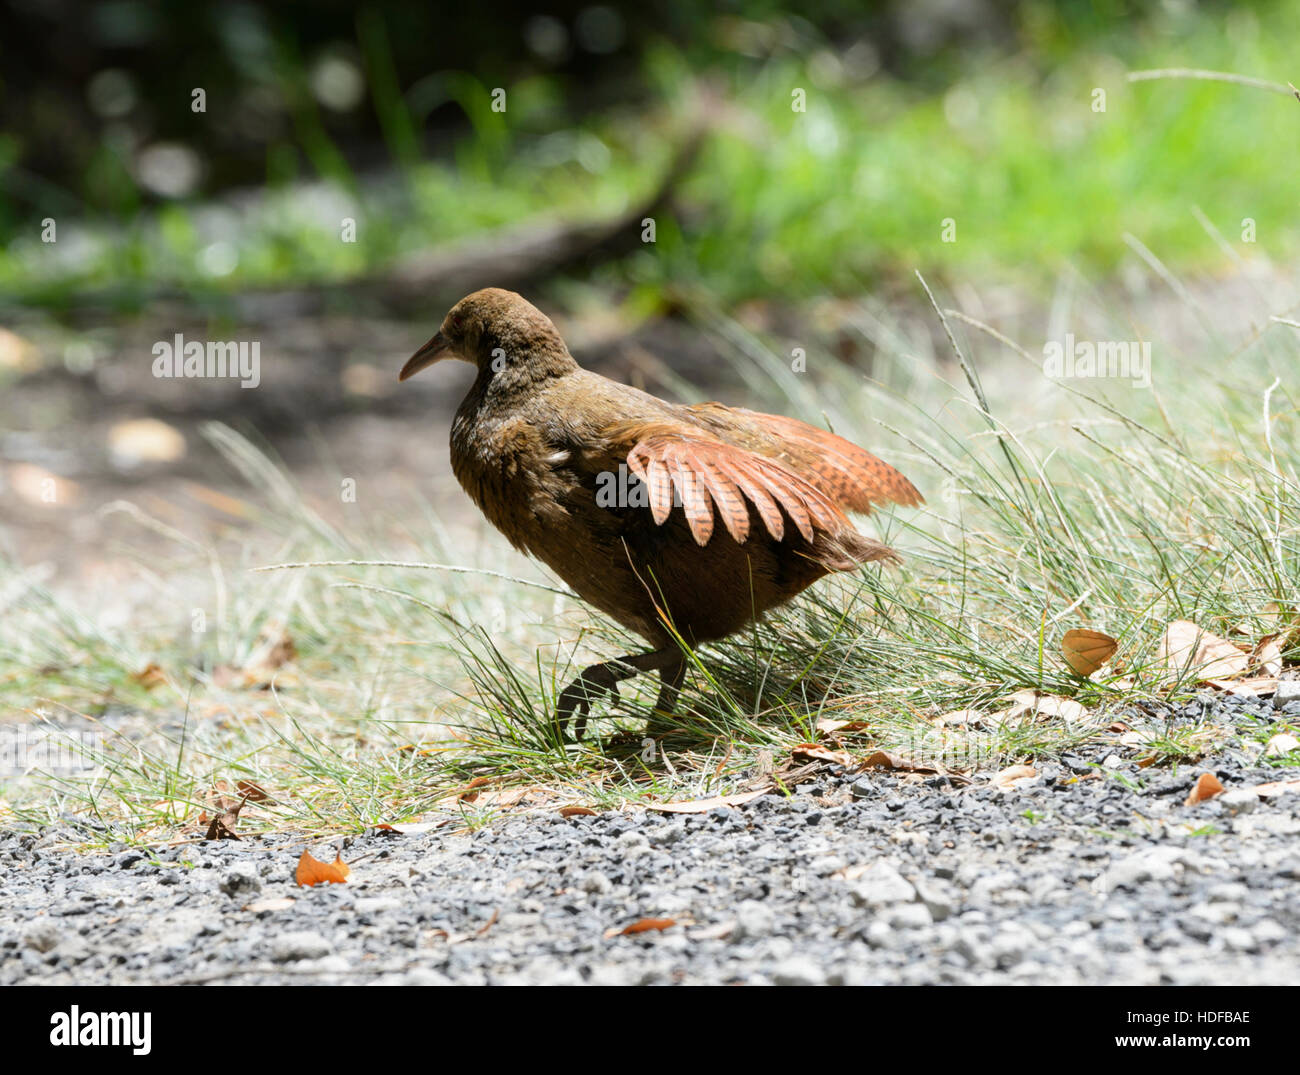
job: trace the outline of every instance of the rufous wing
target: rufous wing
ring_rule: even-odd
[[[869,515],[873,503],[891,501],[907,507],[924,503],[919,491],[896,469],[848,440],[795,419],[711,403],[705,403],[684,408],[695,419],[727,441],[778,460],[813,484],[842,509]]]
[[[750,531],[749,504],[753,505],[768,532],[776,541],[784,540],[786,516],[810,545],[817,530],[835,534],[852,526],[834,502],[812,483],[771,458],[701,434],[686,433],[674,425],[649,423],[620,430],[620,438],[635,441],[627,454],[628,469],[646,484],[653,519],[661,525],[670,516],[676,491],[695,542],[703,547],[713,536],[715,513],[736,543],[746,542]]]

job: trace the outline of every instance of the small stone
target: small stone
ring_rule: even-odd
[[[680,822],[673,822],[652,830],[648,838],[650,843],[657,846],[670,846],[680,841],[686,834],[685,826]]]
[[[877,861],[853,883],[850,892],[857,905],[875,908],[895,903],[908,902],[916,898],[916,890],[897,870],[893,865],[885,861]]]
[[[54,949],[60,940],[60,932],[56,927],[47,922],[38,922],[30,925],[22,932],[22,946],[43,954],[47,953]]]
[[[129,869],[138,863],[144,861],[146,856],[142,851],[132,849],[124,852],[116,856],[114,862],[118,869]]]
[[[1259,798],[1256,792],[1247,788],[1238,788],[1224,793],[1218,798],[1223,810],[1232,815],[1254,811],[1259,804]]]
[[[1269,945],[1280,942],[1288,938],[1288,931],[1275,920],[1266,918],[1261,920],[1254,925],[1252,932],[1258,945]]]
[[[896,905],[889,909],[886,920],[891,928],[898,929],[920,928],[932,925],[934,920],[925,903],[906,903]]]
[[[736,907],[736,926],[731,935],[730,940],[755,939],[771,935],[775,925],[775,914],[769,906],[757,900],[744,900]]]
[[[453,984],[451,979],[435,970],[428,968],[419,967],[409,970],[402,977],[402,984],[416,986],[449,986]]]
[[[609,893],[613,887],[612,883],[606,875],[598,871],[591,871],[582,875],[578,883],[579,890],[592,895],[603,895]]]
[[[1281,708],[1292,703],[1300,703],[1300,679],[1279,680],[1273,699],[1273,703],[1276,708]]]
[[[918,879],[915,884],[917,895],[929,912],[933,920],[937,922],[946,920],[956,911],[957,900],[949,888],[932,879]]]
[[[253,896],[261,890],[262,884],[258,869],[250,863],[237,863],[227,870],[220,879],[219,888],[224,894],[236,898],[245,898]]]
[[[385,913],[400,910],[402,906],[402,901],[394,897],[376,897],[363,897],[357,898],[354,904],[355,911],[362,914],[372,914]]]
[[[850,792],[852,797],[859,800],[868,799],[875,796],[876,792],[871,780],[867,777],[862,777],[857,780],[851,785]]]
[[[1239,927],[1227,927],[1220,932],[1220,936],[1226,946],[1232,950],[1247,952],[1255,950],[1258,946],[1255,936],[1249,930]]]
[[[781,986],[811,986],[824,985],[826,981],[826,974],[812,959],[802,956],[794,956],[783,961],[773,969],[772,976],[774,984]]]
[[[1211,886],[1207,893],[1208,900],[1212,903],[1227,903],[1231,902],[1238,903],[1249,898],[1249,890],[1247,886],[1239,882],[1225,882]]]
[[[289,962],[320,959],[330,954],[333,946],[326,938],[317,933],[303,931],[287,932],[272,941],[271,959],[276,962]]]

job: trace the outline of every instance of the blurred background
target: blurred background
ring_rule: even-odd
[[[905,396],[918,378],[949,375],[949,351],[913,274],[918,269],[952,302],[1039,352],[1074,295],[1133,302],[1175,356],[1179,331],[1160,316],[1173,275],[1225,333],[1287,308],[1300,233],[1296,201],[1296,41],[1300,2],[926,0],[598,4],[283,4],[10,0],[0,39],[0,559],[124,609],[152,544],[224,543],[247,563],[267,562],[275,548],[247,546],[288,492],[252,475],[222,432],[233,428],[280,463],[325,524],[362,527],[382,549],[421,527],[455,528],[468,507],[447,469],[446,426],[470,379],[444,367],[399,387],[395,373],[459,296],[480,285],[512,286],[554,316],[583,364],[666,395],[793,409],[779,378],[763,377],[753,355],[805,353],[809,376],[842,365]],[[259,343],[261,384],[154,378],[152,346],[175,337]],[[1283,84],[1281,92],[1200,80],[1129,81],[1131,70],[1208,68]]]

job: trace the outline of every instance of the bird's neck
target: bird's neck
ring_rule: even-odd
[[[548,385],[556,380],[577,372],[581,369],[561,342],[559,345],[530,348],[500,348],[479,363],[477,376],[464,405],[495,411],[507,411],[524,405]]]

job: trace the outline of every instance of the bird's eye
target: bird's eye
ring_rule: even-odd
[[[459,331],[463,328],[463,318],[461,315],[455,314],[450,319],[451,326],[454,330]]]

